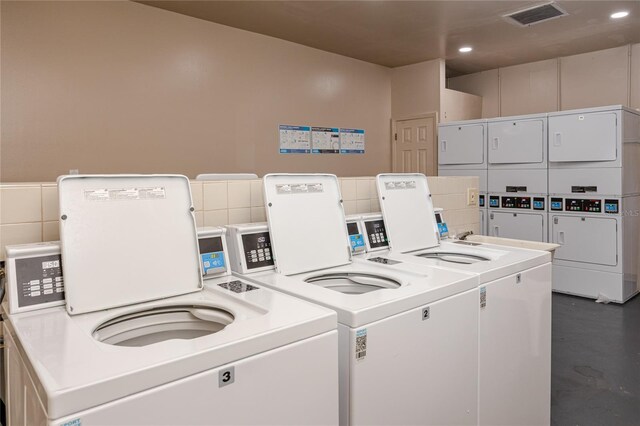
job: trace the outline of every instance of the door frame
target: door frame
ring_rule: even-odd
[[[391,145],[390,143],[391,151],[391,171],[396,172],[395,168],[396,160],[397,129],[397,122],[418,119],[429,118],[433,118],[435,123],[434,128],[435,137],[434,140],[434,150],[436,165],[436,174],[437,176],[438,146],[437,138],[438,136],[438,111],[431,111],[433,112],[396,117],[391,117],[391,133],[390,137]]]

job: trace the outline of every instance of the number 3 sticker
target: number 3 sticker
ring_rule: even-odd
[[[234,371],[234,367],[230,367],[220,371],[219,374],[219,387],[221,387],[229,385],[233,383],[234,383],[235,378]]]

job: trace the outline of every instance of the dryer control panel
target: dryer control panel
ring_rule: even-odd
[[[503,196],[491,195],[489,207],[494,208],[515,209],[522,210],[532,210],[545,211],[545,197],[517,196]]]
[[[621,202],[617,199],[580,198],[551,197],[550,202],[550,211],[561,211],[581,213],[594,213],[617,214],[620,212],[619,207]]]

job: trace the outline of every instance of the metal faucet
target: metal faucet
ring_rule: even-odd
[[[468,236],[473,234],[473,231],[467,231],[462,233],[456,236],[460,240],[466,240],[466,239]]]

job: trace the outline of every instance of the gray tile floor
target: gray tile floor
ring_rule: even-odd
[[[553,294],[552,380],[551,425],[634,425],[640,425],[640,295],[622,305],[611,304],[605,305],[596,303],[592,300],[557,294]]]

